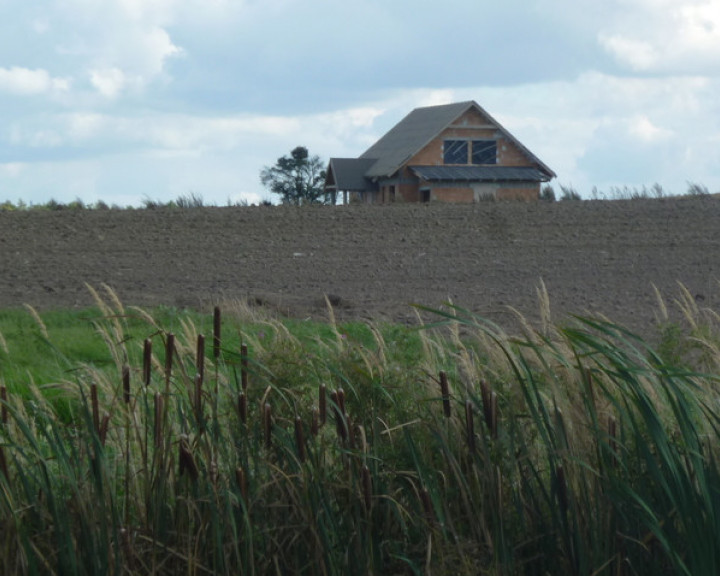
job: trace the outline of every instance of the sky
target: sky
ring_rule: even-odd
[[[444,0],[353,0],[0,0],[0,201],[43,203],[50,201],[140,205],[147,200],[166,202],[192,193],[215,205],[274,199],[261,185],[258,173],[300,144],[322,158],[358,156],[415,107],[473,99],[558,174],[553,187],[570,186],[586,198],[609,193],[613,188],[661,185],[666,193],[684,193],[690,181],[720,192],[720,0]]]

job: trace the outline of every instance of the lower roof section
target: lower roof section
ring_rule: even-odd
[[[544,182],[551,178],[537,167],[488,166],[410,166],[411,171],[424,180],[429,181],[460,182]]]

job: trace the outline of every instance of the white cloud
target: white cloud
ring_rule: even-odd
[[[694,74],[705,73],[716,75],[720,72],[720,0],[632,0],[625,3],[622,11],[618,11],[613,22],[598,33],[599,44],[625,66],[640,72],[667,72],[679,74]]]
[[[92,70],[89,72],[91,85],[103,96],[109,98],[114,98],[122,91],[126,84],[126,78],[124,73],[119,68],[111,68],[102,70]]]
[[[23,96],[67,92],[70,88],[70,81],[66,78],[53,78],[45,69],[31,69],[19,67],[4,68],[0,67],[0,91]]]

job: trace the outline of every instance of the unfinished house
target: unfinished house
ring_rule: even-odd
[[[416,108],[358,158],[330,158],[325,187],[327,193],[342,194],[343,202],[386,203],[397,201],[416,202],[436,201],[470,203],[488,199],[538,200],[540,193],[540,185],[556,177],[555,173],[523,145],[474,101],[444,105]]]

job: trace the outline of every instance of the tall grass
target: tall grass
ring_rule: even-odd
[[[21,395],[6,378],[1,387],[0,504],[0,572],[7,574],[238,574],[296,573],[313,574],[714,574],[720,560],[717,378],[699,368],[714,366],[713,330],[674,333],[663,354],[613,322],[580,317],[567,326],[548,325],[512,338],[497,326],[453,305],[434,312],[437,322],[416,334],[419,353],[411,361],[394,353],[396,335],[370,325],[361,343],[332,322],[312,344],[295,337],[279,321],[258,317],[231,340],[226,310],[215,309],[205,335],[188,319],[170,331],[145,310],[125,310],[111,292],[97,297],[100,314],[95,324],[112,360],[111,371],[82,363],[53,388],[66,399],[63,413],[38,384]],[[129,339],[128,321],[143,318],[146,333]],[[689,321],[702,315],[685,304]]]

